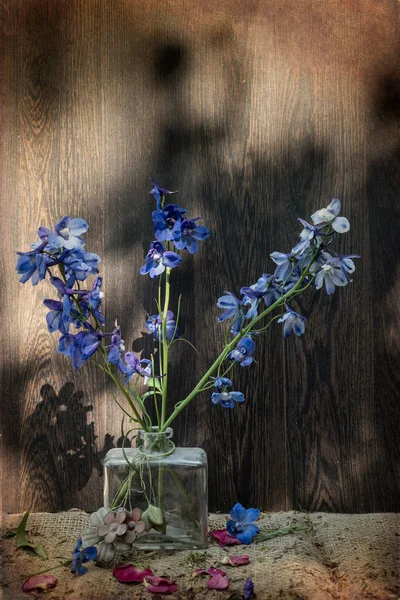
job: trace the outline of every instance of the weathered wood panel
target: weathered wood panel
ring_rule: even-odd
[[[181,291],[184,333],[199,349],[199,356],[181,344],[173,358],[171,406],[193,385],[217,351],[225,335],[217,322],[216,298],[226,289],[236,292],[272,268],[269,252],[292,248],[298,229],[297,220],[339,196],[353,229],[340,243],[340,251],[362,254],[352,285],[328,299],[323,293],[312,294],[300,302],[308,321],[304,338],[284,340],[278,325],[257,343],[257,365],[234,378],[247,397],[246,405],[230,412],[212,406],[207,397],[199,397],[175,424],[176,440],[183,445],[202,445],[209,455],[211,510],[226,510],[237,500],[269,510],[296,508],[354,512],[399,510],[399,418],[396,382],[396,321],[398,299],[396,225],[399,188],[400,118],[399,9],[395,0],[322,1],[256,0],[244,3],[232,0],[151,2],[136,0],[3,0],[1,7],[1,105],[2,298],[2,457],[4,510],[54,510],[78,506],[91,510],[101,504],[101,459],[126,429],[95,365],[74,372],[68,360],[56,354],[57,340],[46,331],[42,302],[50,289],[19,285],[14,270],[16,250],[26,248],[39,224],[49,225],[67,214],[83,217],[91,223],[86,245],[103,256],[108,329],[118,316],[127,345],[143,349],[145,312],[154,310],[155,284],[137,274],[152,235],[147,179],[150,174],[171,189],[180,188],[180,203],[202,216],[214,235],[175,275],[174,302]]]

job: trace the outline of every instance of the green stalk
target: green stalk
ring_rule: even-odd
[[[285,303],[285,301],[295,295],[302,282],[308,274],[311,266],[319,252],[318,248],[313,254],[309,265],[291,290],[282,296],[274,303],[253,319],[250,322],[242,331],[238,333],[235,337],[223,350],[192,391],[175,409],[171,415],[166,421],[162,421],[161,431],[165,431],[171,424],[178,415],[201,390],[209,378],[220,365],[231,350],[235,347],[237,343],[251,331],[254,325],[274,310]]]
[[[165,289],[164,306],[162,320],[162,354],[163,358],[162,399],[161,422],[161,426],[160,430],[163,431],[163,427],[166,419],[167,401],[168,377],[168,349],[169,349],[167,337],[167,315],[169,306],[170,292],[170,276],[171,268],[167,267],[166,269],[165,284]]]

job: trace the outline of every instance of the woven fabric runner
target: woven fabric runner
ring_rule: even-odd
[[[89,563],[89,573],[81,577],[73,576],[68,567],[54,568],[59,564],[68,559],[79,535],[88,523],[89,516],[78,509],[56,514],[40,513],[30,515],[27,528],[29,542],[44,546],[49,557],[46,561],[28,552],[17,549],[13,539],[3,539],[0,545],[1,551],[2,581],[10,584],[0,590],[0,596],[5,600],[18,600],[29,597],[43,597],[47,600],[159,600],[164,597],[174,600],[241,600],[246,578],[251,578],[254,583],[257,600],[283,599],[288,600],[398,600],[400,595],[400,514],[368,514],[358,515],[290,512],[261,515],[258,526],[270,529],[294,525],[305,526],[305,530],[257,544],[221,548],[212,540],[207,550],[196,552],[183,551],[146,553],[138,552],[117,556],[114,562],[106,567]],[[178,592],[169,596],[157,596],[148,592],[142,584],[121,584],[112,575],[113,566],[128,562],[143,567],[150,567],[154,574],[174,579],[178,586]],[[45,569],[58,578],[57,586],[50,592],[25,594],[21,590],[21,585],[27,577]],[[207,577],[191,578],[194,568],[222,567],[230,578],[229,590],[215,591],[207,589]],[[238,567],[221,566],[221,561],[226,555],[249,554],[250,564]],[[13,530],[19,522],[21,515],[3,515],[2,531]],[[224,528],[227,516],[211,514],[209,520],[210,530]]]

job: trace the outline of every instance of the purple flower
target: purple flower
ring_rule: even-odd
[[[146,329],[152,333],[155,341],[158,341],[162,339],[162,314],[157,315],[153,315],[148,318],[146,322]],[[171,340],[174,335],[176,324],[174,319],[174,315],[172,311],[167,311],[166,334],[167,340]],[[174,340],[179,336],[175,333]]]
[[[210,231],[204,226],[195,224],[198,218],[190,220],[188,219],[182,221],[180,225],[180,229],[174,236],[174,243],[176,247],[181,250],[186,248],[190,254],[194,254],[198,248],[197,240],[203,241],[210,236]]]
[[[103,336],[98,332],[96,332],[89,324],[85,324],[89,327],[89,331],[80,331],[77,335],[67,334],[61,336],[58,348],[58,352],[70,357],[75,368],[80,369],[83,363],[87,360],[96,352]]]
[[[255,597],[254,594],[254,585],[251,579],[247,579],[244,586],[243,595],[243,600],[251,600]]]
[[[214,386],[218,391],[213,393],[211,399],[214,404],[219,404],[226,408],[234,408],[236,402],[241,403],[245,401],[243,393],[231,391],[233,386],[232,381],[225,377],[221,377],[216,379]]]
[[[50,246],[57,248],[65,248],[70,250],[75,249],[83,249],[85,245],[83,240],[80,236],[88,231],[88,225],[86,221],[80,218],[72,218],[68,216],[62,219],[55,225],[54,232],[51,232],[44,227],[41,234],[48,235],[48,242]]]
[[[127,382],[131,379],[133,375],[137,374],[144,377],[144,383],[146,384],[148,378],[151,377],[152,371],[152,365],[150,360],[146,359],[140,359],[135,353],[131,352],[127,352],[125,355],[126,368],[124,365],[125,381]]]
[[[240,503],[236,503],[232,510],[230,512],[231,519],[227,521],[226,527],[229,534],[238,539],[244,544],[249,544],[253,538],[259,531],[258,526],[252,523],[260,517],[260,510],[252,508],[246,510]]]
[[[290,336],[294,333],[298,336],[303,335],[305,328],[304,321],[307,319],[294,311],[287,305],[286,306],[287,312],[276,322],[280,323],[284,322],[284,337],[286,338]]]
[[[159,208],[152,213],[152,217],[154,225],[155,236],[158,241],[162,242],[166,240],[174,240],[175,237],[179,238],[181,234],[181,225],[186,209],[181,209],[177,204],[168,204],[163,208]]]
[[[181,257],[173,251],[166,251],[161,243],[157,241],[151,243],[150,249],[146,256],[146,264],[140,268],[140,274],[149,274],[152,279],[164,272],[166,267],[173,268],[177,266],[181,261]]]
[[[337,199],[333,199],[329,205],[325,208],[321,209],[317,211],[310,216],[316,226],[321,224],[325,225],[329,223],[332,227],[335,232],[340,233],[344,233],[350,230],[350,224],[347,218],[338,216],[341,208],[341,202]]]
[[[85,563],[96,559],[97,555],[97,550],[95,546],[91,546],[86,548],[82,550],[81,548],[83,539],[79,538],[75,547],[72,553],[72,565],[71,572],[74,574],[83,575],[87,573],[88,569],[82,566],[84,562]]]
[[[240,340],[235,350],[231,351],[228,355],[228,358],[237,362],[239,362],[242,367],[246,367],[252,363],[254,359],[251,355],[254,351],[255,347],[255,343],[250,337],[246,336]]]
[[[150,180],[154,187],[153,188],[149,193],[153,195],[156,201],[156,203],[157,209],[161,208],[161,206],[162,196],[166,196],[171,195],[176,193],[176,191],[171,191],[167,190],[159,185],[154,179],[150,178]]]

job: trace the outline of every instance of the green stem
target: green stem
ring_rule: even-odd
[[[178,415],[200,391],[206,383],[209,378],[221,364],[227,355],[236,345],[236,344],[252,330],[253,326],[274,310],[283,304],[293,296],[294,296],[309,272],[311,266],[319,253],[318,247],[314,252],[310,263],[291,290],[282,296],[274,303],[253,319],[250,322],[246,327],[237,334],[234,338],[223,350],[195,387],[189,394],[175,409],[171,415],[166,421],[162,421],[161,431],[165,431],[171,424]]]
[[[164,306],[162,320],[162,351],[163,359],[162,398],[161,421],[161,426],[160,430],[163,431],[163,427],[166,419],[167,401],[168,377],[168,349],[169,349],[167,337],[167,315],[169,306],[170,292],[170,274],[171,270],[168,266],[166,269],[165,282],[165,287]]]

